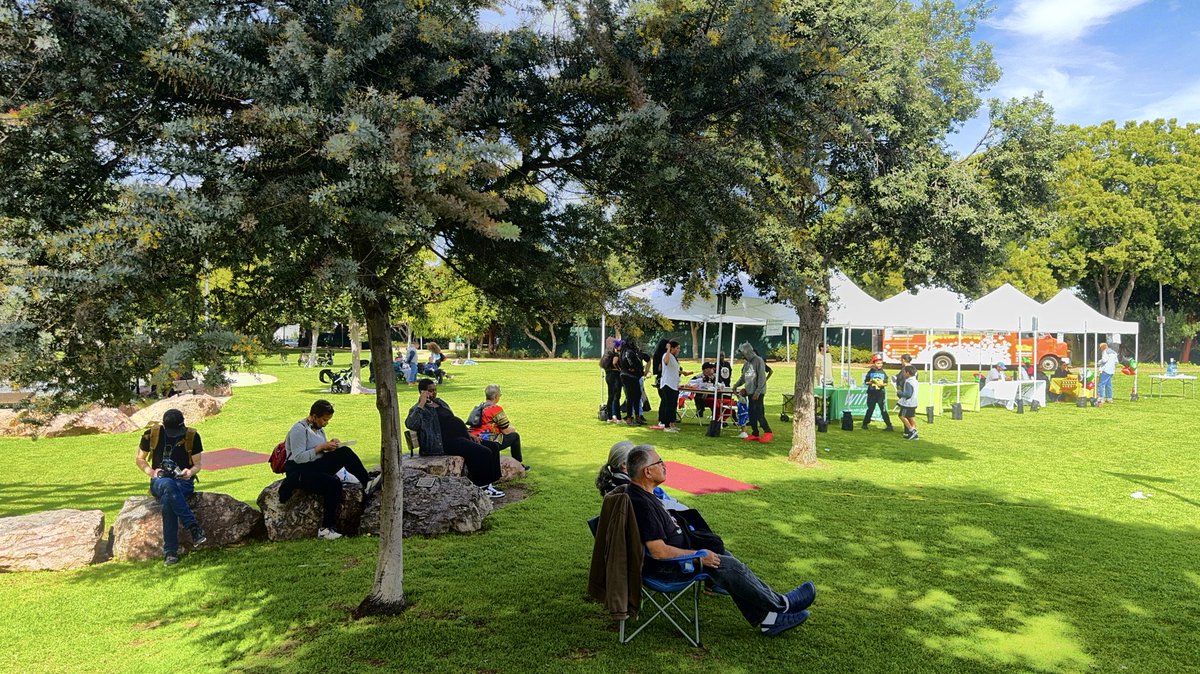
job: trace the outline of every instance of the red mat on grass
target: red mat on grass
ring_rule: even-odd
[[[748,490],[756,490],[757,486],[739,481],[714,473],[675,462],[664,462],[667,469],[667,478],[664,484],[668,487],[693,494],[724,493]]]
[[[217,470],[254,464],[265,464],[269,458],[268,454],[252,452],[237,448],[228,448],[214,451],[206,451],[202,453],[202,470]]]

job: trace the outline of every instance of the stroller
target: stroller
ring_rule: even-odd
[[[351,377],[352,371],[347,369],[336,372],[327,368],[321,370],[319,374],[320,382],[328,384],[330,393],[349,393],[351,388]]]

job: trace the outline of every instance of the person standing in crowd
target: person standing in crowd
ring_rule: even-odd
[[[186,501],[194,492],[194,482],[201,469],[201,455],[203,448],[199,433],[186,427],[183,413],[177,409],[169,409],[163,413],[161,426],[150,428],[143,433],[135,459],[135,465],[150,478],[150,493],[159,501],[163,534],[164,566],[173,566],[179,562],[178,547],[179,527],[181,523],[189,530],[194,547],[207,543],[207,538]]]
[[[463,457],[468,473],[467,477],[490,498],[502,498],[506,494],[492,484],[501,477],[499,444],[488,440],[476,440],[469,432],[465,423],[454,415],[448,404],[437,396],[437,385],[432,379],[421,379],[418,383],[419,398],[410,410],[405,422],[406,427],[417,432],[421,456],[455,455]]]
[[[321,496],[323,500],[322,524],[318,531],[318,539],[333,540],[343,537],[336,529],[337,515],[342,501],[343,485],[337,474],[343,468],[364,486],[364,498],[374,492],[381,484],[382,473],[372,480],[361,461],[350,447],[341,445],[339,438],[326,439],[325,428],[333,418],[334,408],[330,402],[322,399],[314,402],[307,417],[295,423],[289,431],[285,440],[288,459],[285,465],[285,478],[279,489],[279,500],[287,503],[296,487]]]
[[[646,425],[643,409],[641,381],[645,374],[645,362],[648,358],[640,349],[633,338],[627,338],[622,345],[619,362],[621,382],[626,397],[625,420],[628,425]]]
[[[677,357],[680,351],[680,344],[675,340],[666,341],[665,349],[659,360],[659,395],[660,399],[659,416],[659,424],[650,428],[655,428],[670,432],[679,432],[677,417],[681,376],[689,376],[693,373],[689,371],[682,371]]]
[[[832,357],[829,346],[823,342],[818,345],[814,373],[814,378],[813,387],[816,388],[834,386]]]
[[[417,371],[418,366],[417,361],[418,354],[414,344],[410,340],[407,344],[406,354],[404,359],[406,380],[407,384],[412,385],[416,383]]]
[[[912,363],[913,357],[909,354],[904,354],[900,356],[901,365],[900,370],[895,376],[893,380],[895,384],[896,392],[898,398],[903,396],[904,390],[904,382],[907,377],[906,367]]]
[[[881,355],[875,353],[870,359],[870,368],[863,378],[863,383],[867,388],[867,409],[862,424],[863,429],[868,429],[874,410],[878,408],[880,416],[885,424],[884,431],[892,431],[893,429],[886,403],[886,392],[888,381],[888,376],[883,370],[883,359]]]
[[[1098,349],[1100,356],[1098,368],[1100,372],[1096,394],[1098,404],[1111,403],[1113,399],[1113,380],[1119,358],[1117,352],[1109,347],[1108,343],[1100,343]]]
[[[916,374],[916,368],[910,364],[906,364],[902,371],[904,377],[900,386],[898,402],[900,418],[904,427],[904,438],[910,440],[918,440],[918,434],[915,424],[916,411],[918,404],[919,390],[920,384]]]
[[[741,392],[748,397],[749,415],[749,423],[752,432],[744,439],[766,443],[773,440],[773,435],[765,414],[765,399],[767,376],[765,363],[750,343],[744,343],[738,348],[745,361],[740,378],[734,383],[733,388],[744,387]]]
[[[621,383],[619,361],[619,351],[622,341],[610,336],[605,339],[605,350],[600,361],[600,367],[604,374],[607,395],[605,407],[607,414],[607,423],[618,423],[622,421],[620,401],[622,388]]]

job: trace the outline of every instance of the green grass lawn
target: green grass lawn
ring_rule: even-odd
[[[377,538],[257,544],[191,554],[178,566],[112,562],[72,572],[0,575],[0,670],[16,672],[324,671],[515,672],[821,671],[826,672],[1178,672],[1197,667],[1200,607],[1200,441],[1195,432],[1199,401],[1174,397],[1127,402],[1131,378],[1117,374],[1117,403],[1096,410],[1058,404],[1023,416],[997,408],[920,425],[920,442],[875,430],[818,434],[819,468],[805,469],[786,462],[791,425],[778,423],[778,394],[791,389],[790,365],[780,363],[771,382],[768,412],[777,435],[772,445],[706,437],[694,421],[677,436],[598,423],[595,415],[603,391],[598,368],[591,362],[488,362],[461,368],[438,392],[464,417],[493,381],[504,386],[504,404],[525,441],[531,497],[493,514],[480,534],[405,540],[406,590],[412,607],[399,618],[350,621],[348,614],[370,587],[377,554]],[[657,444],[663,457],[755,484],[757,491],[705,496],[674,494],[701,511],[736,554],[781,591],[812,578],[820,591],[809,623],[778,638],[764,638],[746,625],[729,599],[702,599],[704,647],[695,650],[666,626],[654,625],[630,646],[617,645],[614,626],[584,592],[592,539],[584,522],[600,507],[593,480],[610,444],[625,437]],[[58,508],[102,509],[110,526],[126,497],[145,494],[145,479],[132,464],[138,434],[68,439],[0,439],[0,517]],[[321,393],[316,370],[267,365],[277,384],[238,389],[222,414],[199,425],[207,449],[238,447],[267,453]],[[336,396],[331,436],[360,440],[356,448],[368,460],[379,439],[373,396]],[[251,503],[274,476],[265,464],[203,473],[199,489],[228,493]],[[415,400],[415,389],[401,390],[402,411]],[[1152,495],[1143,501],[1129,497],[1137,489]]]

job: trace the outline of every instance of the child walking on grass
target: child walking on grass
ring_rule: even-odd
[[[916,377],[916,368],[911,365],[906,365],[903,369],[904,378],[898,402],[899,406],[899,415],[904,426],[904,438],[908,440],[918,440],[918,433],[915,424],[915,415],[918,402],[919,382]]]

